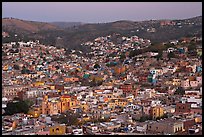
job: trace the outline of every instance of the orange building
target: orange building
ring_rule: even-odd
[[[73,77],[69,78],[64,78],[64,82],[78,82],[79,80],[79,78]]]
[[[150,115],[152,119],[155,119],[163,116],[164,115],[164,111],[163,107],[159,106],[155,106],[157,107],[151,107],[149,113],[150,111]]]
[[[59,97],[48,98],[48,97],[46,94],[43,99],[42,106],[42,114],[56,114],[61,113],[61,102]]]
[[[39,117],[42,112],[41,108],[42,109],[40,106],[35,106],[31,108],[28,112],[28,114],[29,114],[36,118]]]
[[[46,96],[45,94],[42,104],[42,114],[56,114],[64,112],[72,108],[77,106],[78,104],[77,98],[75,96],[73,97],[64,95],[60,97],[56,97],[48,98],[47,94]]]
[[[117,74],[117,75],[122,73],[126,71],[126,70],[125,66],[120,66],[122,67],[115,67],[114,70],[115,74]]]
[[[37,81],[39,82],[35,82],[33,85],[36,87],[43,86],[45,85],[45,82],[41,81]]]
[[[65,135],[66,131],[66,126],[62,124],[60,125],[56,125],[49,128],[49,135]]]

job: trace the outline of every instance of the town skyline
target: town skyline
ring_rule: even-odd
[[[2,32],[2,135],[202,135],[202,24],[201,3],[158,3],[124,3],[62,3],[11,3],[3,2]],[[62,19],[70,19],[66,21],[58,22]]]

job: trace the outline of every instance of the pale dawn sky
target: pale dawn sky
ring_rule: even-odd
[[[202,15],[202,2],[3,2],[2,5],[3,6],[2,11],[2,17],[10,17],[22,19],[27,20],[48,22],[59,21],[76,22],[95,23],[99,23],[110,22],[120,20],[129,20],[136,21],[156,19],[181,19],[193,17]]]

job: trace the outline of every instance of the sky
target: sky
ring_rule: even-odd
[[[27,20],[47,22],[62,21],[73,22],[96,23],[103,23],[116,21],[121,20],[126,20],[139,21],[155,19],[184,19],[202,15],[202,2],[2,2],[2,17],[10,17]]]

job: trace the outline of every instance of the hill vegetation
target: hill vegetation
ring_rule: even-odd
[[[150,39],[152,43],[156,43],[165,42],[170,40],[179,39],[183,37],[202,36],[202,16],[193,18],[180,20],[171,20],[175,23],[172,25],[161,25],[162,20],[154,20],[137,22],[131,21],[119,21],[107,23],[93,24],[74,25],[73,27],[66,27],[61,24],[61,28],[60,26],[55,24],[38,22],[20,20],[18,19],[2,19],[2,30],[9,33],[9,37],[3,37],[2,42],[6,42],[23,40],[25,41],[34,40],[38,39],[42,43],[50,45],[53,45],[57,47],[64,47],[69,50],[73,49],[85,51],[90,50],[81,46],[81,42],[82,43],[93,40],[98,37],[116,34],[120,34],[122,36],[131,36],[136,35],[142,38],[146,39]],[[14,36],[17,34],[19,36]]]

